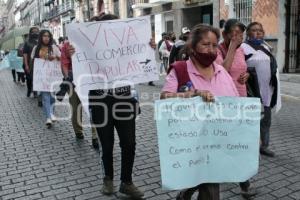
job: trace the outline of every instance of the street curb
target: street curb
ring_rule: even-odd
[[[282,97],[286,99],[291,99],[295,100],[300,101],[300,97],[296,97],[291,95],[285,94],[281,94],[281,98]]]

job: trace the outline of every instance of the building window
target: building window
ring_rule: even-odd
[[[235,18],[236,18],[240,21],[246,25],[248,25],[252,20],[252,12],[253,0],[233,0],[233,4],[234,8]]]

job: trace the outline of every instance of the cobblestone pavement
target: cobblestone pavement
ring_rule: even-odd
[[[45,128],[42,110],[37,105],[36,99],[25,97],[25,87],[13,83],[10,72],[1,70],[0,75],[0,200],[15,199],[93,199],[102,200],[125,199],[117,193],[110,197],[104,196],[100,193],[103,175],[99,153],[91,147],[91,132],[89,128],[85,128],[85,140],[81,141],[76,140],[69,120],[57,122],[51,130]],[[278,155],[274,158],[261,157],[259,174],[254,177],[251,181],[254,187],[258,188],[260,194],[254,199],[261,200],[300,200],[300,135],[299,131],[300,111],[300,102],[294,99],[284,98],[283,108],[279,114],[274,117],[271,136],[271,147]],[[157,140],[153,117],[153,110],[150,105],[142,107],[142,113],[137,121],[137,146],[134,173],[134,182],[145,191],[145,199],[154,200],[162,200],[175,199],[176,192],[161,191]],[[232,200],[242,199],[239,194],[238,184],[223,184],[221,188],[221,199]],[[149,95],[142,94],[141,101],[151,101],[158,96],[152,94],[159,92],[161,82],[155,87],[151,87],[144,84],[138,86],[140,91],[147,91]],[[119,186],[120,150],[116,140],[115,151],[115,169],[116,173],[115,184],[117,191]],[[55,112],[67,112],[58,108]]]

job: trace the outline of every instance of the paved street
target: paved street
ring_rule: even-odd
[[[10,71],[0,71],[0,200],[17,199],[87,199],[108,200],[119,199],[118,193],[110,197],[103,196],[100,191],[103,175],[99,153],[91,147],[91,132],[89,128],[85,128],[85,138],[82,142],[75,139],[70,120],[57,122],[52,129],[46,129],[42,109],[38,107],[36,99],[26,97],[26,87],[13,83]],[[300,100],[286,97],[283,100],[283,107],[279,114],[274,117],[271,135],[271,147],[278,155],[274,158],[261,157],[259,174],[254,177],[251,181],[254,187],[258,188],[260,194],[254,199],[259,200],[300,200],[300,134],[299,130],[300,112]],[[142,113],[137,122],[137,143],[136,158],[134,170],[134,182],[145,191],[145,199],[152,200],[162,200],[175,199],[176,192],[161,191],[160,174],[156,130],[153,119],[153,110],[151,106],[142,107]],[[239,194],[239,188],[237,184],[223,184],[221,188],[221,199],[232,200],[242,199]],[[153,101],[160,89],[161,82],[155,87],[150,87],[145,84],[139,85],[139,91],[147,91],[149,95],[141,94],[141,101]],[[115,151],[115,169],[116,173],[115,184],[117,190],[119,185],[120,149],[116,140]],[[66,115],[66,110],[57,108],[55,112],[59,115]],[[290,86],[287,90],[294,90]]]

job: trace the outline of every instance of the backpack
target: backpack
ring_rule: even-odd
[[[168,74],[172,69],[174,69],[177,77],[178,82],[178,86],[177,91],[183,86],[187,85],[188,82],[191,82],[187,69],[187,65],[186,61],[176,61],[175,63],[171,64],[168,70]]]

